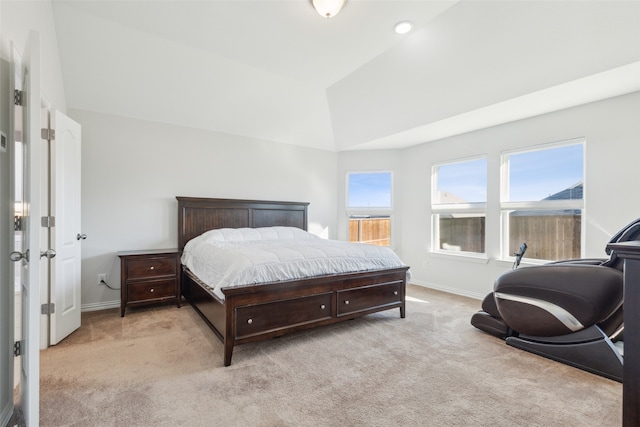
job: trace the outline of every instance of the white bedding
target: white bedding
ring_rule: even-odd
[[[323,239],[297,228],[287,227],[267,227],[252,229],[247,228],[211,230],[189,241],[183,250],[182,261],[197,277],[211,288],[217,297],[224,299],[221,288],[311,277],[328,274],[375,270],[405,266],[398,256],[388,247]]]

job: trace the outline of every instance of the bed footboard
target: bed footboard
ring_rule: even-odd
[[[405,318],[406,273],[408,266],[395,269],[315,277],[307,279],[233,288],[224,288],[225,300],[223,304],[188,273],[183,279],[183,293],[185,297],[224,343],[224,366],[230,366],[234,346],[264,340],[297,331],[335,323],[380,311],[399,308],[401,318]]]

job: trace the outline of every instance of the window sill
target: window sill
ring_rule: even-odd
[[[501,266],[512,267],[515,259],[490,259],[484,254],[476,254],[468,252],[439,252],[429,251],[429,257],[436,258],[454,260],[462,260],[482,264],[488,264],[490,260]],[[546,260],[527,259],[521,261],[519,267],[528,266],[545,265],[554,261]]]
[[[482,264],[486,264],[489,262],[489,258],[484,254],[476,254],[468,252],[434,252],[432,251],[428,253],[430,257],[446,259],[453,260],[462,260]]]

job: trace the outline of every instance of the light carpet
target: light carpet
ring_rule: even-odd
[[[471,315],[478,310],[481,302],[412,285],[408,287],[407,316],[402,320],[397,309],[275,339],[235,347],[231,367],[222,366],[222,344],[191,307],[159,306],[130,310],[123,319],[117,310],[82,313],[82,327],[56,346],[41,352],[41,426],[386,426],[621,426],[622,414],[622,384],[511,347],[469,325]]]

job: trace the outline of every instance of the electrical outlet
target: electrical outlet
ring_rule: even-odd
[[[101,285],[103,280],[106,284],[106,275],[105,273],[101,273],[96,277],[98,277],[97,281],[98,285]]]

